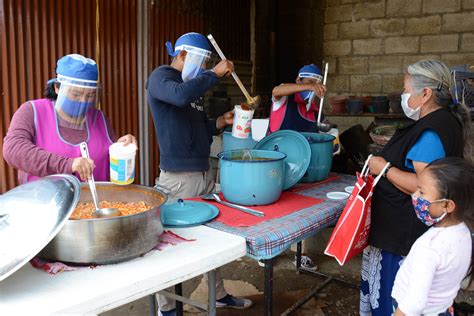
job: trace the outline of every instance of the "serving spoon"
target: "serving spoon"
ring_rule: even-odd
[[[323,105],[324,97],[323,95],[320,99],[319,110],[318,112],[317,125],[319,131],[324,133],[328,132],[331,128],[331,125],[326,123],[322,123],[321,121],[321,117],[323,110]],[[326,85],[327,76],[328,72],[328,64],[326,61],[325,66],[323,81],[323,85]]]
[[[208,194],[202,195],[200,197],[205,200],[213,200],[220,204],[233,208],[252,215],[260,217],[264,217],[265,216],[264,212],[259,211],[255,210],[242,206],[224,201],[222,201],[217,193],[213,192]]]
[[[93,216],[97,218],[102,218],[119,216],[120,212],[115,208],[99,208],[99,204],[97,192],[93,175],[91,175],[91,179],[88,182],[92,197],[95,208],[95,211],[93,212]],[[83,142],[80,145],[80,149],[82,157],[85,158],[90,158],[89,154],[88,149],[87,143]]]

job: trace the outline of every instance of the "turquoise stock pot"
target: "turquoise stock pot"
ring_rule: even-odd
[[[330,171],[332,166],[333,156],[333,142],[335,138],[333,135],[317,133],[302,132],[301,134],[307,139],[310,145],[311,151],[311,158],[309,166],[306,173],[300,182],[316,182],[324,180],[328,177]]]
[[[220,181],[222,192],[226,200],[236,204],[245,205],[263,205],[270,204],[278,200],[282,192],[285,174],[285,162],[286,154],[281,152],[266,150],[232,150],[219,153],[218,156],[220,163]],[[252,160],[247,158],[249,152]],[[241,159],[245,156],[246,160]]]

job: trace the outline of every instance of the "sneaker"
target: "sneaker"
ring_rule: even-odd
[[[301,255],[301,267],[308,269],[316,270],[317,268],[317,267],[313,262],[310,257],[309,257],[305,255]],[[297,256],[295,253],[295,260],[293,263],[296,267]]]
[[[216,307],[219,308],[226,308],[241,309],[245,309],[249,308],[254,304],[251,300],[243,298],[233,296],[229,294],[227,294],[224,298],[217,300],[216,301]]]
[[[176,309],[174,309],[167,311],[162,311],[158,309],[158,316],[176,316]]]

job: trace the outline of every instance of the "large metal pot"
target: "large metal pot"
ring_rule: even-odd
[[[159,236],[163,231],[160,219],[160,206],[166,202],[167,198],[166,194],[161,191],[152,188],[136,185],[119,186],[106,182],[96,182],[99,199],[104,201],[135,202],[143,201],[153,208],[148,211],[132,215],[109,218],[103,218],[72,220],[68,220],[61,230],[51,242],[39,253],[39,257],[48,260],[56,260],[69,263],[80,264],[107,264],[125,261],[139,256],[153,249],[159,241]],[[93,200],[87,184],[81,184],[80,202],[88,202]]]

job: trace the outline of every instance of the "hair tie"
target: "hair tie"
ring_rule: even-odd
[[[441,82],[439,82],[436,89],[437,91],[441,91],[444,84],[444,78],[442,75],[441,80]]]

